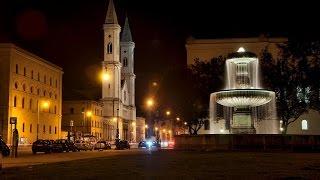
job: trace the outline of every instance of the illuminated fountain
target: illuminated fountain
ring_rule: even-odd
[[[242,47],[235,53],[230,53],[226,61],[226,72],[227,76],[226,81],[226,89],[218,92],[212,93],[210,97],[210,119],[209,128],[203,130],[203,133],[218,134],[236,134],[240,133],[253,134],[279,134],[279,123],[276,119],[275,96],[274,92],[260,88],[259,81],[259,62],[257,57],[254,53],[246,52]]]

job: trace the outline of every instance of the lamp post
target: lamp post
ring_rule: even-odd
[[[148,125],[147,125],[146,126],[146,137],[148,137],[152,135],[153,133],[152,134],[153,127],[152,129],[153,123],[151,121],[151,113],[152,107],[153,107],[155,102],[154,102],[153,98],[148,98],[146,101],[146,105],[149,110],[148,113],[148,117],[147,122],[148,122],[147,124],[148,124],[152,127],[149,129],[148,130]],[[148,132],[149,131],[151,132]]]
[[[40,101],[39,99],[37,102],[37,133],[36,138],[38,141],[39,137],[39,128],[40,114],[40,108],[42,105],[42,108],[46,108],[45,109],[49,108],[49,104],[50,105],[48,101],[43,101],[41,105],[40,107]]]

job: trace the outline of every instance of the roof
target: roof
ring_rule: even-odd
[[[116,13],[114,5],[113,0],[109,0],[109,3],[106,17],[105,22],[105,24],[118,24],[118,22]]]
[[[121,42],[133,42],[130,28],[128,20],[128,17],[126,17],[124,27],[121,38]]]

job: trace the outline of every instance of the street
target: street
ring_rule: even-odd
[[[66,153],[27,155],[16,159],[4,158],[4,169],[1,175],[1,179],[59,179],[63,178],[78,179],[105,179],[109,178],[122,179],[185,179],[257,179],[258,176],[261,179],[284,179],[288,178],[301,179],[320,179],[320,154],[314,153],[299,153],[277,152],[270,153],[260,152],[199,152],[195,151],[189,152],[184,151],[166,150],[131,149],[131,150],[90,151],[84,152]]]

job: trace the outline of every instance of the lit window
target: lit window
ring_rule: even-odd
[[[308,121],[306,120],[302,120],[301,123],[302,130],[308,130]]]

